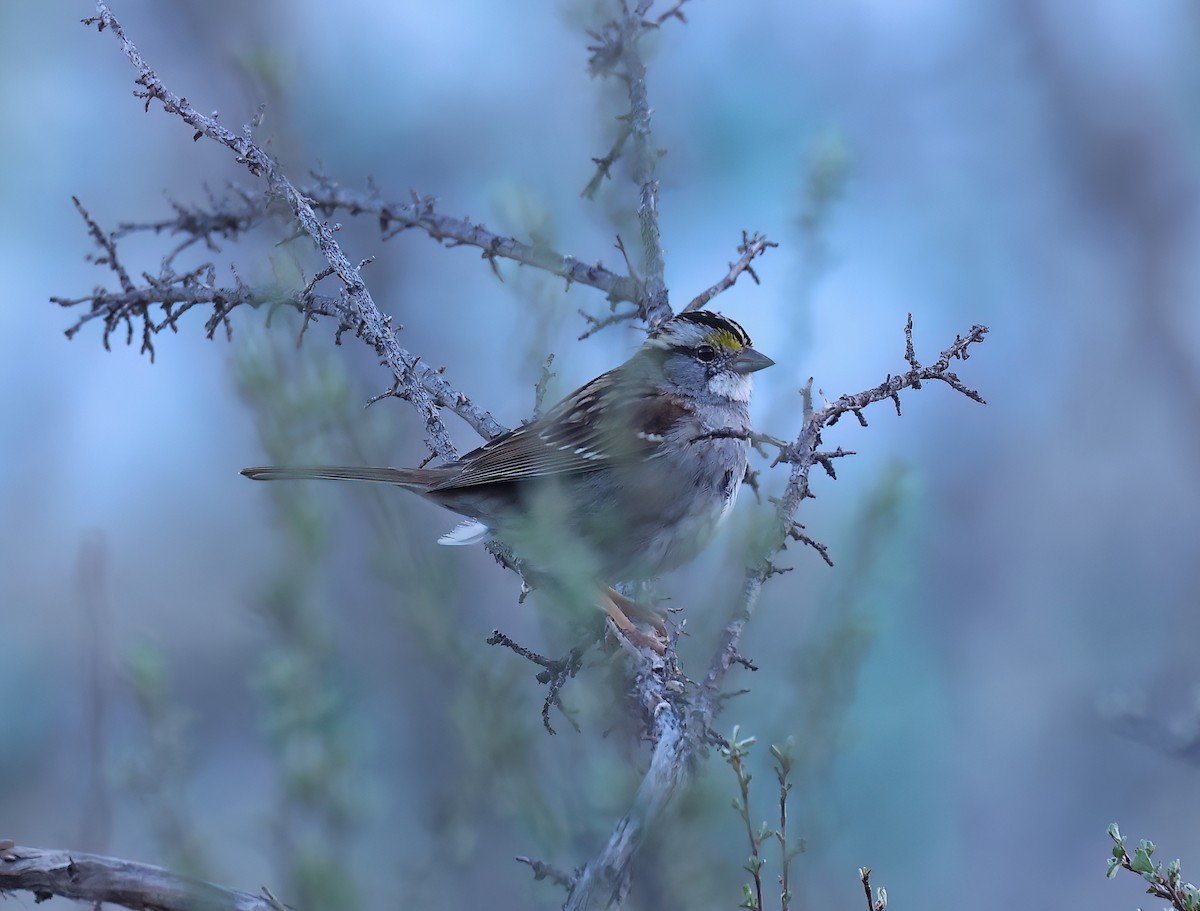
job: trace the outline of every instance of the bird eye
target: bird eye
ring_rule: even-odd
[[[696,358],[702,362],[706,363],[710,363],[716,359],[716,351],[713,346],[705,344],[698,347],[695,352]]]

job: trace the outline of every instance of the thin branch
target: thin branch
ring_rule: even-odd
[[[342,188],[327,178],[319,176],[315,185],[303,187],[303,191],[315,208],[330,213],[342,209],[353,215],[368,214],[377,216],[385,239],[409,228],[417,228],[445,246],[473,246],[483,251],[483,257],[493,262],[498,257],[541,269],[565,279],[568,284],[576,283],[602,290],[611,302],[633,301],[637,293],[635,283],[629,278],[610,271],[600,263],[587,264],[570,255],[562,254],[542,244],[530,245],[511,237],[495,234],[482,225],[466,219],[440,214],[434,210],[435,199],[414,194],[410,203],[387,202],[375,196],[358,193]]]
[[[117,905],[141,911],[281,911],[281,904],[265,890],[257,895],[179,876],[159,867],[98,855],[12,845],[0,842],[0,895],[14,891],[32,892],[36,903],[57,896],[91,903]]]
[[[275,161],[251,139],[249,126],[238,136],[214,119],[200,113],[185,99],[171,92],[141,56],[103,0],[97,0],[97,16],[84,21],[111,30],[120,42],[122,50],[138,71],[137,83],[144,88],[134,94],[143,99],[147,111],[152,101],[157,100],[167,112],[177,115],[195,130],[194,139],[206,136],[231,149],[252,174],[265,180],[271,196],[285,200],[301,227],[313,240],[343,286],[342,295],[350,318],[342,321],[374,349],[396,378],[401,395],[420,413],[425,423],[429,448],[444,458],[453,459],[459,454],[441,417],[435,389],[445,383],[439,372],[423,364],[399,344],[390,323],[375,304],[358,268],[348,259],[334,238],[334,228],[318,218],[310,203],[278,167]]]
[[[617,137],[606,156],[591,159],[597,166],[596,172],[581,192],[580,196],[592,200],[595,194],[603,180],[611,177],[611,169],[622,153],[631,132],[626,118],[621,118],[622,124]]]
[[[1152,841],[1141,839],[1130,856],[1125,839],[1115,822],[1108,827],[1108,833],[1114,844],[1109,861],[1107,875],[1111,880],[1116,874],[1118,869],[1124,869],[1138,875],[1148,884],[1147,893],[1170,902],[1174,911],[1193,911],[1200,906],[1200,889],[1195,884],[1183,881],[1180,862],[1177,858],[1166,865],[1152,860],[1157,847]]]
[[[578,724],[561,702],[561,691],[567,680],[574,678],[582,666],[582,660],[592,640],[573,648],[563,660],[547,658],[516,642],[495,628],[492,635],[486,640],[487,644],[503,646],[544,669],[537,677],[538,682],[548,687],[542,710],[542,719],[545,730],[551,735],[557,734],[550,722],[550,712],[552,707],[558,708],[561,713],[578,733],[580,729]]]
[[[624,322],[634,321],[640,318],[640,312],[636,309],[619,311],[615,311],[607,317],[595,317],[580,308],[578,312],[588,325],[587,329],[578,336],[578,340],[582,341],[605,328]]]
[[[749,235],[743,230],[742,241],[737,250],[741,255],[738,260],[729,264],[729,271],[722,279],[692,299],[684,309],[684,312],[696,310],[706,306],[714,297],[733,286],[742,273],[746,273],[759,285],[759,279],[751,264],[755,258],[764,254],[767,249],[778,246],[778,244],[757,233]]]
[[[495,259],[507,259],[552,273],[568,281],[602,290],[611,302],[633,301],[637,292],[635,282],[604,267],[602,263],[589,264],[540,244],[531,246],[512,237],[495,234],[481,224],[436,212],[436,198],[414,194],[408,203],[384,200],[373,184],[367,193],[344,188],[324,174],[316,174],[313,183],[298,187],[313,209],[329,217],[341,211],[351,216],[374,216],[385,240],[413,227],[448,247],[471,246],[481,250],[483,257],[495,264]],[[231,197],[210,200],[210,209],[173,203],[176,217],[149,222],[121,224],[113,235],[114,239],[138,232],[180,234],[188,238],[173,254],[202,239],[212,249],[214,236],[228,238],[248,230],[272,216],[271,198],[231,186]]]
[[[600,32],[594,33],[589,66],[593,74],[615,75],[625,83],[629,102],[629,113],[623,117],[632,140],[631,176],[639,192],[638,221],[645,275],[642,280],[635,301],[641,316],[652,328],[672,317],[665,283],[665,262],[658,216],[658,182],[655,176],[656,163],[662,152],[654,147],[651,120],[652,113],[646,83],[646,68],[640,52],[640,39],[647,30],[657,27],[658,23],[646,20],[645,15],[654,0],[639,0],[635,8],[626,8],[623,15],[607,24]],[[668,10],[664,18],[677,14],[677,10]]]

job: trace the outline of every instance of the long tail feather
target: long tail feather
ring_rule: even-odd
[[[254,480],[277,480],[322,479],[374,482],[392,484],[414,489],[427,489],[430,483],[427,472],[417,469],[335,466],[265,466],[244,469],[239,473]]]

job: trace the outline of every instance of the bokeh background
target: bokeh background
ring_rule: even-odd
[[[691,4],[648,45],[669,287],[677,307],[724,273],[743,228],[780,242],[720,303],[779,364],[759,380],[757,427],[787,437],[800,426],[798,389],[809,375],[827,396],[863,389],[902,369],[905,314],[926,361],[974,322],[993,331],[959,374],[989,400],[986,408],[935,385],[869,411],[870,428],[840,424],[825,441],[856,450],[800,516],[837,564],[793,547],[790,574],[773,580],[744,645],[760,668],[720,721],[754,737],[752,816],[773,821],[775,788],[765,745],[794,738],[797,761],[791,828],[807,842],[792,871],[796,907],[858,908],[857,866],[870,865],[896,908],[1132,907],[1144,900],[1135,879],[1104,880],[1109,821],[1198,870],[1197,664],[1200,576],[1200,232],[1200,10],[1189,2],[857,0],[835,4]],[[420,421],[396,400],[361,409],[387,382],[367,348],[318,324],[297,349],[295,325],[240,313],[231,339],[205,340],[199,313],[158,339],[155,364],[118,338],[106,353],[95,325],[65,340],[73,316],[47,300],[116,284],[97,264],[72,194],[106,227],[168,217],[172,200],[200,205],[231,181],[253,186],[227,152],[130,96],[133,72],[111,37],[79,26],[90,4],[7,2],[0,11],[0,251],[7,275],[0,341],[0,837],[168,864],[251,890],[264,883],[300,907],[557,907],[562,895],[511,860],[525,853],[570,869],[592,855],[626,804],[646,755],[621,727],[610,663],[598,658],[566,691],[583,730],[544,734],[533,667],[483,642],[495,626],[535,648],[561,646],[563,631],[482,553],[433,545],[453,520],[414,499],[311,484],[276,491],[237,477],[246,464],[319,458],[412,465],[423,456]],[[593,3],[257,3],[124,0],[114,10],[167,85],[236,128],[267,103],[261,137],[298,179],[317,166],[349,187],[437,195],[440,209],[616,268],[615,234],[630,240],[634,190],[622,171],[590,203],[578,195],[615,134],[621,87],[587,76],[587,29],[604,20]],[[413,231],[383,243],[373,225],[343,221],[349,255],[378,257],[365,273],[376,299],[406,327],[401,339],[511,426],[531,413],[541,362],[553,352],[557,395],[626,357],[640,335],[623,326],[578,343],[583,311],[605,314],[600,294],[502,263],[503,283],[471,249],[444,249]],[[634,884],[633,907],[737,907],[746,851],[731,773],[714,755],[645,849]],[[687,667],[699,674],[738,585],[741,539],[767,507],[747,495],[717,546],[662,584],[688,618]],[[275,224],[205,257],[253,282],[296,284],[314,262]],[[173,239],[144,236],[122,245],[130,270],[154,272]]]

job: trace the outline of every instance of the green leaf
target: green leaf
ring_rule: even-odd
[[[1130,869],[1144,876],[1156,873],[1156,866],[1151,859],[1155,846],[1150,842],[1143,840],[1135,850],[1130,862]]]

